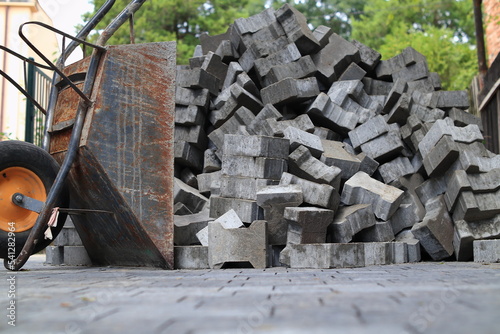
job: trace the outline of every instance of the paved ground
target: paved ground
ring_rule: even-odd
[[[180,270],[170,271],[150,269],[98,267],[59,267],[43,265],[44,256],[36,255],[25,266],[25,271],[14,273],[3,270],[0,286],[0,308],[4,314],[0,318],[0,332],[5,333],[261,333],[410,333],[499,333],[500,299],[500,264],[483,265],[475,263],[425,263],[371,267],[352,269],[312,270],[271,269]],[[9,326],[9,292],[10,287],[15,290],[15,327]]]

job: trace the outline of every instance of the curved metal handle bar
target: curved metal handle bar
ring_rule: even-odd
[[[146,0],[132,0],[124,9],[105,29],[101,34],[98,39],[96,43],[97,45],[102,46],[106,43],[109,39],[118,29],[120,27],[139,9]]]
[[[18,271],[26,262],[32,253],[39,238],[43,237],[43,232],[47,227],[47,223],[58,198],[64,186],[64,183],[76,156],[87,111],[90,106],[85,100],[80,100],[66,155],[43,207],[20,253],[16,259],[12,261],[4,260],[4,265],[7,270]],[[107,50],[102,48],[95,48],[92,54],[83,89],[84,94],[90,96],[93,88],[95,78],[102,54]],[[106,29],[114,32],[119,28],[119,24],[123,24],[134,12],[138,10],[145,0],[133,0]]]

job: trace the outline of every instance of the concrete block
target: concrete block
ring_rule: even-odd
[[[331,84],[327,94],[328,94],[333,102],[341,106],[345,105],[345,101],[348,97],[358,102],[360,98],[363,91],[363,84],[361,80],[349,80],[347,81],[337,81]]]
[[[208,149],[204,151],[203,173],[210,173],[218,171],[221,169],[221,163],[220,159],[216,155],[215,151],[216,150]]]
[[[225,33],[216,35],[209,35],[206,33],[202,33],[199,38],[200,39],[201,55],[205,55],[209,53],[210,52],[215,52],[222,42],[230,39],[231,29],[232,31],[232,26],[230,26],[228,30]]]
[[[254,119],[247,127],[248,132],[255,135],[260,135],[273,136],[273,132],[268,125],[267,120],[270,119],[278,120],[282,117],[281,113],[271,104],[266,104],[260,112],[256,115]]]
[[[392,132],[388,132],[372,140],[361,145],[361,150],[367,154],[367,155],[375,160],[380,163],[382,163],[396,157],[403,149],[404,145],[398,133]]]
[[[405,82],[409,82],[429,77],[429,71],[427,63],[424,61],[418,61],[411,65],[404,67],[397,71],[392,74],[393,81],[401,80]]]
[[[436,91],[435,93],[438,97],[437,108],[446,109],[454,108],[467,109],[469,108],[469,96],[467,90],[460,90],[458,91]]]
[[[308,149],[301,145],[289,155],[288,164],[288,169],[290,173],[307,180],[319,183],[330,185],[336,189],[340,189],[340,176],[341,172],[340,168],[332,166],[328,166],[319,160],[313,157]]]
[[[324,184],[320,184],[300,178],[289,173],[283,173],[280,181],[280,185],[285,185],[296,184],[300,186],[302,190],[303,196],[303,201],[306,203],[335,211],[338,206],[340,201],[340,197],[337,191],[332,186]]]
[[[390,129],[383,116],[379,115],[370,119],[366,123],[362,124],[351,131],[348,134],[350,140],[354,149],[358,148],[363,144],[384,134],[387,133]]]
[[[384,183],[393,185],[399,188],[399,181],[400,177],[412,174],[414,173],[414,169],[409,159],[405,157],[398,157],[390,161],[379,166],[378,170],[383,179]]]
[[[290,78],[299,79],[314,76],[316,71],[316,67],[314,63],[309,55],[297,59],[297,61],[289,62],[276,65],[270,68],[268,72],[263,79],[263,85],[268,86],[275,83],[280,81],[286,78]]]
[[[262,100],[264,104],[282,105],[286,103],[296,103],[304,101],[314,97],[320,93],[318,84],[316,78],[308,78],[300,79],[286,78],[278,82],[263,88],[261,91]]]
[[[257,178],[241,177],[222,175],[220,179],[220,195],[223,197],[237,198],[241,199],[256,200],[257,198],[257,193],[260,189],[269,185],[273,185],[278,184],[279,181],[275,181],[268,179]]]
[[[312,133],[314,130],[314,125],[308,115],[304,114],[300,115],[293,119],[281,120],[279,121],[274,118],[270,118],[266,120],[266,128],[271,134],[271,136],[280,137],[284,137],[284,132],[288,127],[292,127],[306,132]]]
[[[219,88],[221,85],[220,79],[200,67],[192,69],[178,70],[176,72],[176,86],[180,87],[196,89],[208,89],[212,95],[217,95],[219,92]]]
[[[395,236],[391,225],[389,221],[378,221],[373,225],[364,229],[355,235],[354,240],[360,242],[386,242],[394,240]]]
[[[375,225],[376,221],[370,204],[356,204],[349,206],[343,206],[339,207],[332,222],[328,227],[328,236],[327,241],[337,243],[346,243],[351,241],[355,234],[366,228]]]
[[[241,126],[245,126],[249,125],[254,121],[255,117],[252,111],[245,107],[240,107],[229,119],[218,128],[208,134],[209,139],[213,142],[218,149],[218,158],[222,157],[224,142],[224,136],[227,134],[236,134],[239,130]]]
[[[200,212],[205,206],[208,202],[208,199],[199,192],[199,190],[189,186],[177,178],[174,178],[174,203],[180,202],[187,206],[190,211],[194,213]]]
[[[256,58],[254,59],[264,58],[285,48],[290,42],[286,36],[282,27],[277,21],[261,29],[255,33],[251,34],[242,35],[242,44],[247,48],[246,51],[250,50]]]
[[[188,143],[199,149],[204,151],[207,147],[207,137],[202,125],[189,126],[177,125],[176,124],[174,132],[174,142],[181,142],[183,141]]]
[[[261,157],[281,159],[286,159],[288,156],[290,143],[288,139],[264,136],[248,136],[227,134],[224,138],[224,154],[227,155],[242,156]]]
[[[451,136],[445,135],[436,143],[435,147],[431,148],[431,149],[423,159],[423,164],[426,171],[429,176],[433,177],[437,175],[441,175],[458,159],[459,155],[459,150],[457,144],[453,140]]]
[[[236,212],[232,209],[231,209],[215,220],[215,222],[217,222],[221,224],[223,228],[227,229],[244,227],[244,225],[240,218],[238,216]]]
[[[364,251],[364,243],[330,244],[290,244],[280,253],[280,262],[291,268],[311,268],[316,269],[361,267],[365,266]]]
[[[92,262],[88,255],[88,254],[84,246],[63,246],[63,256],[64,260],[63,261],[64,265],[71,266],[88,266],[92,265]]]
[[[338,80],[340,81],[355,80],[361,80],[366,75],[366,71],[360,67],[360,66],[355,63],[351,63],[347,68],[340,76]]]
[[[174,210],[174,215],[181,215],[179,216],[185,215],[189,215],[194,213],[188,209],[183,203],[177,202],[179,203],[175,203],[174,205],[173,212]]]
[[[186,184],[194,188],[198,189],[197,179],[195,174],[188,168],[183,168],[180,175],[180,179]]]
[[[255,15],[253,15],[247,18],[239,18],[234,21],[234,25],[238,32],[238,33],[242,35],[248,33],[254,33],[263,28],[271,24],[276,21],[274,13],[275,12],[273,8],[269,8]]]
[[[383,96],[384,98],[384,103],[387,95],[388,95],[392,88],[394,84],[393,82],[384,81],[378,80],[368,77],[364,77],[362,80],[364,87],[364,89],[369,95],[374,96]]]
[[[426,203],[425,207],[427,212],[423,221],[414,225],[411,230],[414,235],[420,242],[422,246],[432,259],[437,261],[445,259],[451,256],[454,252],[453,243],[453,237],[454,233],[453,226],[453,222],[447,211],[445,202],[442,196],[438,196]]]
[[[61,230],[57,237],[54,240],[52,244],[54,246],[83,246],[82,240],[81,239],[77,231],[74,227],[68,227],[64,226]]]
[[[268,75],[271,68],[282,64],[289,63],[296,61],[301,58],[301,54],[294,43],[290,43],[280,50],[264,58],[259,58],[255,60],[254,64],[257,74],[259,78],[263,78]]]
[[[410,115],[410,99],[409,94],[403,93],[399,98],[388,114],[387,123],[397,123],[400,125],[404,125],[407,119]]]
[[[453,213],[453,220],[466,220],[469,222],[488,219],[493,217],[500,213],[500,189],[495,191],[486,193],[474,193],[471,191],[462,191],[457,199]]]
[[[221,56],[218,55],[211,51],[210,51],[205,55],[205,59],[201,67],[201,69],[211,74],[218,79],[219,85],[218,89],[222,88],[222,83],[224,82],[228,69],[228,65],[223,62]]]
[[[287,171],[287,161],[283,159],[278,159],[261,157],[239,156],[225,155],[222,160],[222,168],[221,170],[223,175],[234,176],[279,180],[283,172]]]
[[[353,44],[344,39],[335,33],[333,33],[329,38],[329,43],[311,57],[318,69],[318,74],[317,72],[318,79],[326,85],[329,85],[335,81],[345,70],[351,63],[358,63],[361,59],[359,49]]]
[[[500,155],[495,155],[491,156],[480,153],[485,146],[481,143],[476,142],[468,145],[462,145],[459,143],[458,145],[460,149],[460,155],[459,159],[462,167],[468,173],[482,173],[487,172],[500,167]]]
[[[381,54],[373,49],[356,40],[351,40],[352,44],[359,49],[360,55],[360,62],[357,64],[366,71],[370,72],[376,67],[379,62],[381,58]]]
[[[214,172],[198,174],[197,178],[198,182],[198,188],[201,194],[212,192],[213,188],[214,189],[220,188],[220,180],[222,176],[222,172],[220,171],[216,171]]]
[[[420,244],[419,240],[415,238],[411,230],[407,229],[397,234],[394,241],[404,243],[407,247],[408,262],[412,263],[421,261],[421,255]]]
[[[284,211],[286,207],[295,207],[303,203],[302,188],[298,185],[275,185],[262,188],[257,192],[257,204],[264,209],[264,218],[268,223],[268,242],[272,245],[285,245],[287,240],[288,223],[283,218]]]
[[[224,264],[231,263],[249,262],[255,268],[266,268],[267,264],[267,223],[264,221],[254,221],[248,228],[230,229],[225,229],[220,223],[212,222],[208,224],[209,234],[208,259],[210,268],[220,269]]]
[[[219,197],[221,196],[211,196],[210,203],[210,217],[215,218],[219,217],[229,210],[233,209],[244,223],[250,223],[256,220],[263,219],[263,212],[262,208],[258,206],[256,201],[242,199]]]
[[[237,50],[235,49],[230,40],[222,40],[218,47],[217,48],[214,53],[221,58],[222,62],[226,64],[238,58],[239,58],[239,54]]]
[[[295,43],[303,55],[311,54],[319,50],[320,44],[308,26],[306,18],[302,13],[289,4],[285,4],[279,9],[275,13],[277,19],[281,24],[289,40]]]
[[[208,107],[210,99],[210,94],[208,89],[193,89],[180,87],[176,87],[175,101],[177,105],[182,105],[186,106],[193,105],[201,107],[205,111]]]
[[[376,217],[383,220],[388,220],[400,206],[402,199],[403,191],[394,187],[386,185],[381,182],[374,179],[364,172],[358,172],[345,183],[341,197],[341,202],[347,205],[360,204],[371,204]]]
[[[418,213],[416,212],[417,208],[413,202],[411,203],[402,203],[395,213],[390,218],[389,222],[392,228],[393,233],[396,234],[405,229],[413,227],[413,225],[420,221]],[[407,196],[410,196],[405,193],[403,201],[405,201]]]
[[[294,127],[290,126],[284,130],[284,137],[290,141],[290,151],[294,150],[301,145],[309,149],[313,157],[319,158],[324,151],[321,140],[320,138],[312,134],[299,129]]]
[[[309,207],[288,207],[285,208],[283,217],[288,223],[287,243],[299,244],[310,243],[324,243],[326,240],[327,229],[334,217],[334,211],[326,209]]]
[[[45,264],[54,265],[62,265],[64,260],[64,252],[63,254],[64,247],[62,246],[48,246],[44,249],[46,250],[46,257]]]
[[[255,115],[261,110],[263,106],[261,102],[258,98],[254,96],[236,83],[232,84],[228,89],[231,95],[225,103],[218,109],[212,111],[209,115],[209,120],[215,127],[219,127],[231,117],[241,107],[249,108]]]
[[[354,113],[345,111],[342,107],[332,102],[329,96],[324,93],[320,93],[309,107],[307,113],[315,122],[344,135],[355,128],[359,121],[359,117]]]
[[[181,216],[175,215],[174,218],[174,244],[178,246],[186,246],[190,245],[199,244],[200,242],[199,238],[197,237],[197,233],[203,229],[207,227],[208,221],[210,221],[208,208],[207,208],[195,214]]]
[[[500,238],[500,213],[492,218],[485,220],[471,222],[467,222],[464,220],[455,220],[453,245],[455,250],[455,256],[458,261],[467,261],[473,258],[473,240],[490,239],[496,239]]]
[[[315,126],[313,134],[319,137],[323,140],[327,140],[338,141],[342,140],[342,136],[339,134],[329,129],[322,127]]]
[[[174,145],[174,161],[175,165],[183,166],[187,167],[192,168],[197,171],[201,171],[203,167],[203,151],[197,148],[193,145],[186,142],[175,142]]]
[[[474,115],[462,109],[456,108],[451,108],[448,112],[448,117],[450,117],[454,122],[455,126],[465,126],[469,125],[474,124],[478,126],[480,131],[483,132],[483,127],[482,123],[481,118]]]
[[[174,246],[174,269],[209,269],[208,258],[208,246]]]
[[[314,29],[313,34],[316,39],[319,43],[321,48],[322,48],[327,44],[328,44],[329,37],[333,34],[333,30],[329,27],[322,25],[320,25]]]
[[[222,87],[222,90],[224,90],[234,83],[236,82],[238,75],[244,72],[243,69],[239,63],[235,61],[233,61],[229,63],[228,68],[225,79],[224,79]]]
[[[207,247],[209,244],[208,233],[208,223],[207,221],[207,226],[200,230],[196,233],[196,236],[202,246]]]
[[[489,263],[500,263],[500,239],[495,240],[475,240],[473,243],[474,258],[474,262]]]
[[[193,105],[188,106],[176,105],[175,108],[175,124],[178,124],[186,126],[204,125],[206,116],[201,107]]]
[[[355,156],[361,161],[359,168],[359,171],[362,171],[366,173],[371,176],[378,168],[379,167],[379,163],[375,160],[363,152],[362,152]]]
[[[361,164],[361,161],[355,156],[351,154],[344,149],[345,144],[341,142],[336,141],[322,140],[324,151],[320,159],[324,163],[329,166],[334,166],[340,168],[341,172],[340,176],[343,181],[348,179],[358,172]]]

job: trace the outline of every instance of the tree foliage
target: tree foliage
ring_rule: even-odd
[[[384,59],[390,58],[403,50],[406,46],[411,46],[426,56],[431,70],[439,73],[445,89],[465,89],[476,71],[474,44],[475,46],[472,3],[468,0],[278,0],[148,0],[136,14],[135,23],[136,43],[177,40],[178,64],[187,64],[199,40],[200,34],[204,32],[214,35],[226,32],[230,24],[240,17],[247,17],[259,13],[267,7],[279,8],[285,3],[291,3],[306,16],[312,29],[322,24],[329,27],[346,39],[354,38],[380,52]],[[103,29],[131,0],[116,0],[115,6],[98,27],[97,31],[89,39],[96,41],[99,29]],[[129,29],[125,24],[108,43],[112,44],[129,43]],[[106,0],[93,0],[95,12]],[[89,19],[94,13],[87,13],[84,18]]]
[[[406,46],[411,46],[424,55],[427,59],[431,71],[437,72],[440,76],[445,89],[467,89],[476,71],[475,58],[475,44],[472,2],[467,0],[446,0],[442,1],[432,0],[374,0],[366,3],[362,13],[358,18],[354,18],[351,23],[353,31],[352,37],[375,49],[381,53],[384,60],[400,53]]]

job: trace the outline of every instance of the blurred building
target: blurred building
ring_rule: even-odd
[[[18,34],[19,26],[23,23],[29,21],[39,21],[52,26],[52,21],[42,8],[37,0],[0,0],[0,44],[9,48],[25,57],[32,57],[37,61],[41,61],[36,55],[21,39]],[[0,137],[3,135],[11,139],[15,139],[24,140],[26,99],[17,89],[4,78],[0,75]],[[56,35],[52,32],[37,26],[28,26],[23,31],[26,37],[50,59],[55,58],[59,50]],[[23,61],[0,50],[0,68],[9,75],[18,83],[24,87],[25,82],[25,73]]]
[[[483,3],[485,31],[485,36],[487,55],[488,63],[490,67],[495,58],[500,51],[500,0],[484,0]]]

